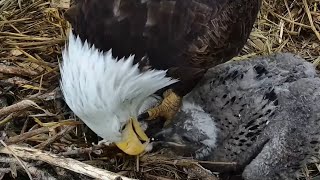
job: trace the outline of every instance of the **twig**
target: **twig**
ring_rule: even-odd
[[[144,175],[147,179],[160,180],[173,180],[175,179],[171,179],[157,176],[146,173]]]
[[[139,156],[136,156],[136,171],[139,172],[140,161],[139,160]]]
[[[35,130],[28,132],[15,136],[9,138],[6,142],[8,144],[14,144],[19,142],[24,141],[24,140],[39,134],[48,133],[50,131],[49,127],[43,127],[39,128]]]
[[[30,77],[28,76],[34,76],[38,75],[38,73],[34,71],[24,68],[10,66],[2,65],[1,63],[0,68],[0,72],[5,74],[18,75]]]
[[[104,145],[95,145],[97,146],[93,146],[88,148],[79,148],[74,150],[66,151],[68,152],[63,152],[59,153],[59,155],[64,156],[69,156],[73,155],[86,154],[94,152],[96,154],[101,154],[101,151],[103,150],[99,150],[105,147]]]
[[[41,61],[37,59],[22,49],[17,46],[15,48],[17,49],[22,53],[28,57],[27,61],[29,61],[33,63],[35,63],[39,65],[46,66],[50,66],[50,64],[44,61]],[[20,36],[19,38],[21,38]]]
[[[54,142],[55,140],[59,139],[70,131],[74,129],[76,127],[74,126],[70,126],[63,129],[63,130],[53,136],[47,140],[41,143],[36,146],[35,147],[35,148],[42,149]]]
[[[216,176],[210,171],[206,169],[199,165],[194,165],[192,166],[187,169],[188,175],[188,179],[197,178],[201,178],[203,180],[218,180]]]
[[[201,161],[186,159],[175,159],[163,156],[159,156],[147,155],[148,156],[144,156],[140,157],[140,161],[144,163],[154,163],[154,162],[170,164],[170,165],[187,166],[194,164],[202,164],[219,165],[229,165],[234,166],[238,164],[234,162],[223,162],[205,161]]]
[[[311,15],[307,1],[308,0],[303,0],[303,2],[305,9],[306,12],[311,26],[311,30],[312,29],[319,40],[320,42],[320,34],[316,28],[313,22],[312,15]]]
[[[46,101],[62,98],[62,95],[59,87],[56,88],[50,92],[44,93],[39,93],[27,96],[28,99],[34,99]]]
[[[118,175],[117,174],[103,169],[97,168],[87,164],[81,162],[70,158],[58,157],[57,155],[47,152],[31,148],[14,145],[10,145],[9,148],[19,157],[47,162],[49,164],[63,168],[68,169],[75,172],[86,175],[93,178],[113,180],[121,178],[121,179],[126,180],[133,180],[133,179]],[[0,153],[7,154],[12,154],[12,152],[8,150],[7,146],[2,148],[0,148]]]
[[[305,28],[311,28],[311,26],[301,23],[293,21],[284,17],[283,17],[280,15],[274,12],[270,11],[269,11],[271,14],[283,20],[293,24],[298,25]]]
[[[235,162],[222,162],[214,161],[216,162],[210,161],[197,161],[198,163],[203,164],[219,165],[234,165],[234,166],[238,164]]]
[[[26,131],[29,120],[29,119],[28,117],[25,121],[23,126],[20,132],[20,134],[26,133],[24,132]]]
[[[34,102],[30,100],[24,100],[10,106],[5,107],[1,109],[0,110],[0,116],[2,116],[10,114],[10,113],[22,111],[30,107],[34,107],[41,110],[47,114],[48,116],[52,116],[55,115],[47,111],[39,106]]]
[[[55,178],[47,172],[43,172],[42,170],[35,167],[30,164],[32,163],[28,163],[26,162],[21,160],[26,166],[32,175],[36,177],[37,179],[48,180],[56,180],[56,178]],[[19,164],[18,160],[15,159],[10,157],[0,157],[0,162],[5,163],[9,163]],[[1,169],[0,167],[0,174],[2,169],[3,170],[8,169],[10,173],[10,168],[5,168]],[[6,173],[8,173],[7,171]]]
[[[23,101],[19,102],[10,106],[5,107],[1,109],[0,110],[0,116],[2,116],[10,114],[16,112],[22,111],[30,107],[31,105],[32,104],[25,102],[27,101]]]
[[[10,155],[13,155],[21,166],[24,168],[30,180],[34,180],[33,179],[27,167],[18,157],[12,150],[8,145],[7,147],[7,144],[2,141],[4,140],[0,140],[0,143],[5,147],[8,152],[10,152]]]
[[[11,121],[14,116],[14,113],[12,113],[10,114],[2,120],[0,122],[0,126],[2,126],[10,121]]]
[[[18,76],[10,78],[4,80],[0,80],[0,83],[7,86],[21,86],[25,85],[40,86],[36,83],[33,83],[20,77],[16,77]]]
[[[0,168],[0,173],[7,173],[11,171],[11,169],[9,168]]]

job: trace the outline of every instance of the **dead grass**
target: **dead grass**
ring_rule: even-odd
[[[11,149],[17,148],[12,144],[33,147],[37,150],[46,150],[44,154],[37,151],[38,156],[19,154],[13,150],[0,153],[14,155],[14,157],[8,156],[0,156],[1,168],[0,177],[14,177],[18,175],[27,177],[31,174],[35,177],[52,179],[56,178],[83,179],[90,177],[102,177],[110,172],[96,170],[98,174],[86,174],[87,170],[72,169],[83,162],[93,166],[88,168],[100,167],[125,176],[142,179],[185,179],[192,176],[199,178],[199,174],[207,174],[198,163],[190,160],[180,161],[173,161],[162,157],[156,154],[149,154],[138,160],[125,156],[114,147],[104,148],[102,152],[101,146],[92,146],[91,144],[96,138],[94,134],[75,120],[62,102],[58,89],[59,71],[58,62],[61,57],[61,48],[64,44],[66,33],[69,27],[63,18],[63,7],[68,7],[68,0],[54,0],[53,4],[46,0],[0,0],[0,109],[0,138],[1,143]],[[240,55],[234,59],[239,60],[258,55],[265,55],[276,52],[290,52],[298,54],[318,66],[320,62],[320,0],[264,0],[258,20],[247,44]],[[319,173],[319,165],[314,163],[303,170],[305,180]],[[55,164],[55,166],[50,166],[56,159],[47,159],[55,154],[68,158],[72,158],[69,165]],[[41,160],[47,163],[30,161],[31,160]]]

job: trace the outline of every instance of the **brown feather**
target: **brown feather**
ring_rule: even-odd
[[[203,75],[207,69],[230,60],[240,52],[247,40],[251,31],[261,5],[261,0],[78,0],[75,5],[67,11],[65,17],[72,24],[75,33],[79,35],[83,40],[87,40],[98,48],[106,51],[112,48],[114,56],[121,57],[135,54],[135,64],[141,61],[142,57],[147,56],[140,65],[143,70],[147,69],[143,66],[149,66],[156,69],[169,69],[168,76],[179,78],[180,82],[172,86],[177,93],[182,96],[191,91],[198,81]]]

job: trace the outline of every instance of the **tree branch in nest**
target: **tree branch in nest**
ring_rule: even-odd
[[[32,131],[28,132],[15,136],[9,138],[6,142],[8,144],[14,144],[19,142],[24,141],[24,140],[29,138],[40,134],[47,133],[51,130],[50,129],[49,127],[43,127],[36,129]]]
[[[64,152],[60,152],[59,155],[64,156],[78,155],[85,154],[96,153],[94,154],[100,155],[102,152],[101,148],[105,148],[105,145],[94,145],[94,146],[86,148],[80,148],[74,149]]]
[[[179,166],[185,169],[186,172],[191,179],[196,177],[197,178],[201,177],[201,179],[208,180],[215,180],[218,178],[210,171],[212,171],[211,167],[216,167],[212,169],[230,169],[230,168],[234,169],[237,167],[237,163],[233,162],[223,162],[203,161],[199,161],[191,159],[176,159],[155,154],[149,154],[144,156],[143,155],[140,159],[141,163],[141,166],[147,166],[151,164],[165,164],[170,165]],[[211,168],[207,168],[207,166],[209,167]]]
[[[20,112],[30,107],[34,107],[41,110],[46,114],[49,116],[53,116],[55,115],[51,113],[37,105],[36,103],[30,100],[24,100],[15,104],[5,107],[1,109],[0,110],[0,117],[3,116],[16,112]]]
[[[35,148],[42,149],[54,142],[55,140],[59,139],[69,132],[70,131],[74,129],[76,127],[74,126],[68,126],[70,127],[66,127],[61,131],[45,141],[40,144],[39,143],[36,147],[35,145]]]
[[[69,158],[60,157],[54,154],[47,152],[31,148],[14,145],[10,145],[8,146],[12,151],[9,151],[8,148],[4,147],[0,148],[0,153],[5,154],[12,154],[12,152],[14,152],[17,156],[25,159],[29,159],[43,161],[49,164],[63,168],[82,174],[86,175],[93,178],[102,179],[107,179],[116,180],[120,179],[125,180],[133,180],[133,179],[118,175],[117,174],[103,169],[97,168],[92,166],[73,159]]]
[[[36,72],[28,69],[19,67],[7,66],[2,64],[1,66],[0,64],[0,73],[15,75],[25,76],[28,77],[37,76],[39,73]]]
[[[42,170],[31,165],[31,163],[27,163],[27,162],[21,160],[26,166],[31,175],[37,179],[48,180],[57,180],[52,175],[47,172],[43,171]],[[0,157],[0,162],[2,163],[6,163],[11,164],[9,163],[19,164],[19,161],[18,163],[17,159],[10,157]],[[12,170],[9,168],[2,168],[4,169],[0,169],[0,173],[8,173]],[[17,166],[18,170],[21,169],[23,169],[19,166]]]
[[[193,164],[194,165],[189,166],[191,167],[185,168],[185,172],[186,171],[188,175],[188,179],[201,178],[203,180],[218,180],[218,178],[210,171],[202,167],[201,165]]]

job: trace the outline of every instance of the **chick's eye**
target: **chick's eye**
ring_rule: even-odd
[[[183,134],[182,139],[183,141],[191,143],[192,141],[188,136],[184,135]]]

